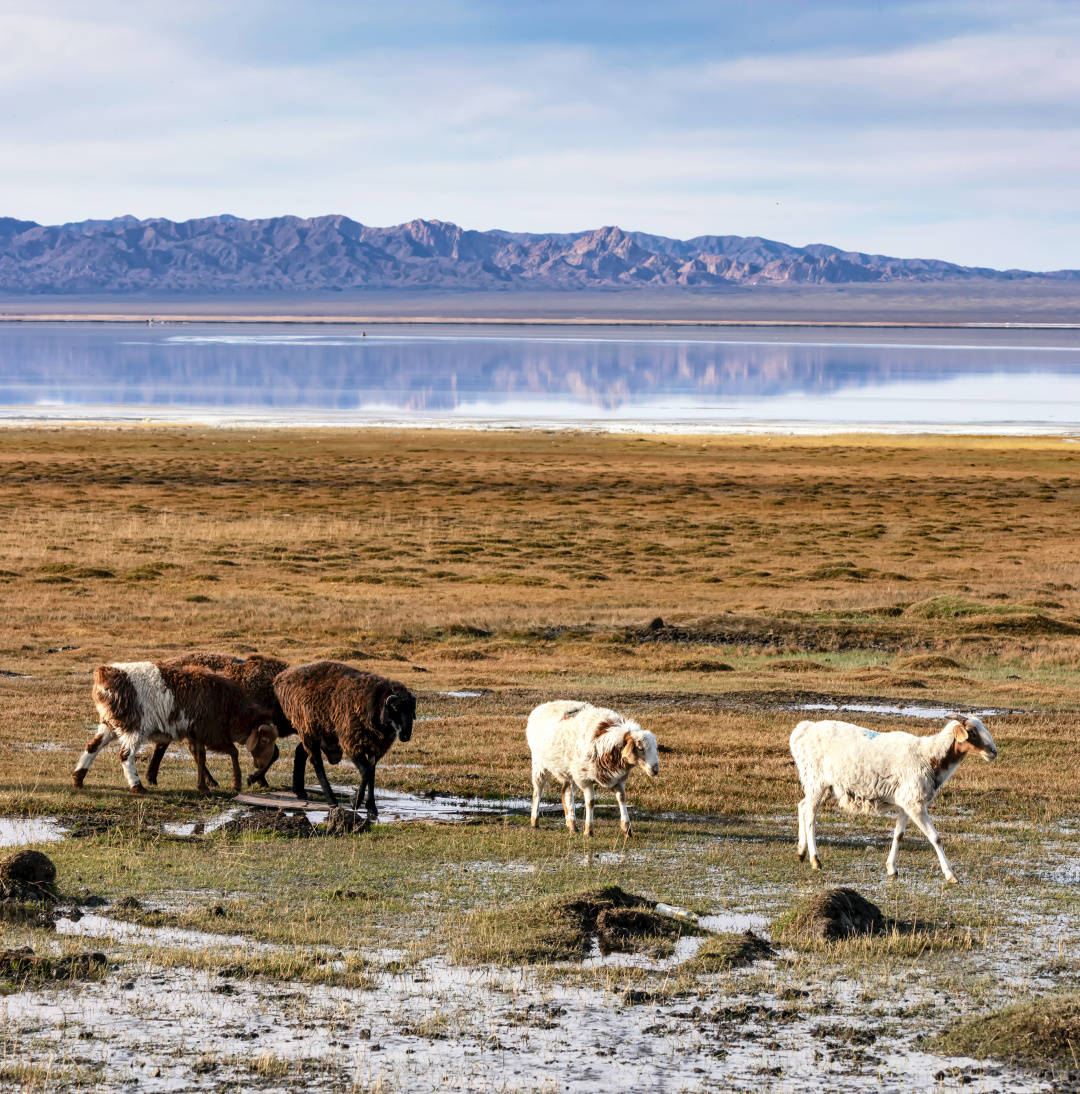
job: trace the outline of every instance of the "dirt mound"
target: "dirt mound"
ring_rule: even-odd
[[[953,1026],[938,1039],[935,1047],[948,1054],[979,1058],[992,1057],[1043,1062],[1061,1060],[1076,1065],[1076,1045],[1080,1042],[1080,995],[1070,994],[1013,1005],[987,1015],[964,1019]]]
[[[785,672],[797,673],[826,672],[833,671],[831,666],[807,660],[797,659],[785,659],[769,662],[768,668]]]
[[[655,912],[656,902],[623,891],[619,886],[613,886],[525,902],[475,915],[460,941],[465,959],[478,964],[496,962],[513,965],[580,960],[593,952],[594,939],[602,953],[644,951],[660,956],[670,953],[678,936],[696,929],[672,917]]]
[[[368,831],[371,825],[368,817],[363,813],[354,815],[351,809],[336,807],[329,811],[323,834],[330,836],[341,836]]]
[[[643,907],[602,907],[596,917],[595,926],[597,943],[601,953],[605,955],[614,952],[632,952],[648,947],[651,942],[662,939],[672,939],[680,936],[681,928],[677,921],[660,915]]]
[[[798,943],[833,942],[860,936],[867,936],[882,933],[887,927],[886,919],[878,907],[850,888],[834,888],[813,895],[798,904],[789,912],[779,918],[774,926],[773,936],[785,942]]]
[[[694,659],[685,661],[665,661],[658,666],[661,672],[700,672],[705,673],[728,672],[736,671],[734,667],[726,662],[704,659]]]
[[[0,899],[56,901],[54,883],[56,876],[55,865],[47,856],[37,851],[23,849],[0,860]]]
[[[768,942],[749,929],[740,934],[720,934],[709,937],[687,965],[693,970],[705,973],[726,971],[746,966],[756,961],[775,956],[776,952]]]
[[[305,838],[315,835],[317,831],[305,813],[289,813],[279,809],[275,811],[268,810],[246,813],[221,825],[217,831],[234,835],[253,833],[272,835],[289,838]]]
[[[963,666],[948,656],[931,654],[908,657],[895,662],[895,668],[919,671],[929,671],[945,669],[960,670]]]
[[[0,979],[21,983],[29,981],[84,979],[102,973],[107,966],[106,956],[99,952],[89,952],[74,954],[59,958],[35,955],[29,946],[20,949],[0,951]]]

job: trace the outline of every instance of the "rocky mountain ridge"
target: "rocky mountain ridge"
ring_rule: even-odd
[[[419,219],[391,227],[370,227],[340,215],[305,218],[289,216],[250,220],[225,215],[178,222],[158,217],[142,220],[129,216],[48,226],[7,217],[0,218],[0,291],[11,293],[76,293],[319,292],[375,288],[499,289],[700,288],[780,284],[839,284],[865,282],[1050,279],[1080,281],[1080,269],[1043,272],[968,267],[933,259],[906,259],[841,250],[824,244],[799,247],[757,237],[704,235],[684,241],[610,226],[580,233],[543,234],[468,230],[447,222]]]

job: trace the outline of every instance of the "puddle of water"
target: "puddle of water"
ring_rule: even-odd
[[[450,691],[438,692],[437,694],[444,697],[459,698],[481,697],[486,693],[478,691],[470,691],[465,690],[461,691]]]
[[[487,799],[440,795],[433,798],[390,790],[376,790],[375,796],[379,823],[398,823],[412,821],[461,821],[473,816],[493,816],[528,813],[532,803],[525,799]],[[328,808],[315,806],[304,809],[312,824],[321,824],[327,819]],[[334,785],[334,789],[343,806],[351,807],[355,787]],[[364,812],[362,803],[357,813]]]
[[[699,925],[706,930],[723,933],[740,933],[750,930],[760,934],[767,928],[769,921],[768,917],[760,914],[723,912],[699,918]]]
[[[103,938],[140,945],[159,947],[165,946],[199,950],[238,949],[264,951],[272,951],[276,947],[254,941],[241,935],[228,935],[177,928],[145,926],[86,912],[77,920],[63,918],[56,920],[56,930],[58,934],[80,937]]]
[[[64,839],[68,830],[60,825],[56,818],[47,817],[45,818],[0,818],[0,847],[9,847],[56,841]]]
[[[20,746],[23,750],[30,751],[58,752],[67,752],[74,753],[80,750],[54,742],[49,741],[47,742],[32,742],[24,743]]]
[[[207,834],[214,831],[230,821],[243,814],[245,810],[239,807],[233,807],[214,817],[194,822],[180,823],[167,823],[162,825],[164,831],[169,834],[182,837]]]
[[[796,705],[788,708],[793,710],[820,711],[849,711],[866,713],[893,714],[907,717],[925,719],[942,719],[960,714],[957,708],[910,705],[901,706],[888,704],[856,703],[833,704],[829,703],[809,703]],[[1008,714],[1006,709],[985,709],[968,712],[968,716],[973,715],[980,718]]]

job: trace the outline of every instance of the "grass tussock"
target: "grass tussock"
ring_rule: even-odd
[[[958,1022],[936,1040],[935,1049],[946,1054],[969,1056],[980,1059],[989,1057],[1043,1064],[1064,1063],[1080,1070],[1080,993],[1060,996],[1050,996],[1013,1005],[989,1014],[966,1018]]]
[[[579,960],[589,955],[596,940],[602,953],[630,950],[649,952],[655,956],[667,956],[673,949],[675,941],[683,934],[694,930],[691,926],[653,911],[654,902],[626,893],[618,885],[554,896],[472,914],[450,952],[453,959],[459,963],[512,965],[519,964],[541,964]]]

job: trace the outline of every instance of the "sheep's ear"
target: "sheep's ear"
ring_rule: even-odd
[[[954,738],[958,741],[963,741],[967,739],[968,735],[968,730],[963,722],[956,718],[952,718],[949,722],[948,727],[952,729]]]
[[[631,732],[627,731],[624,736],[623,743],[622,754],[628,762],[632,762],[636,754],[636,743]]]

